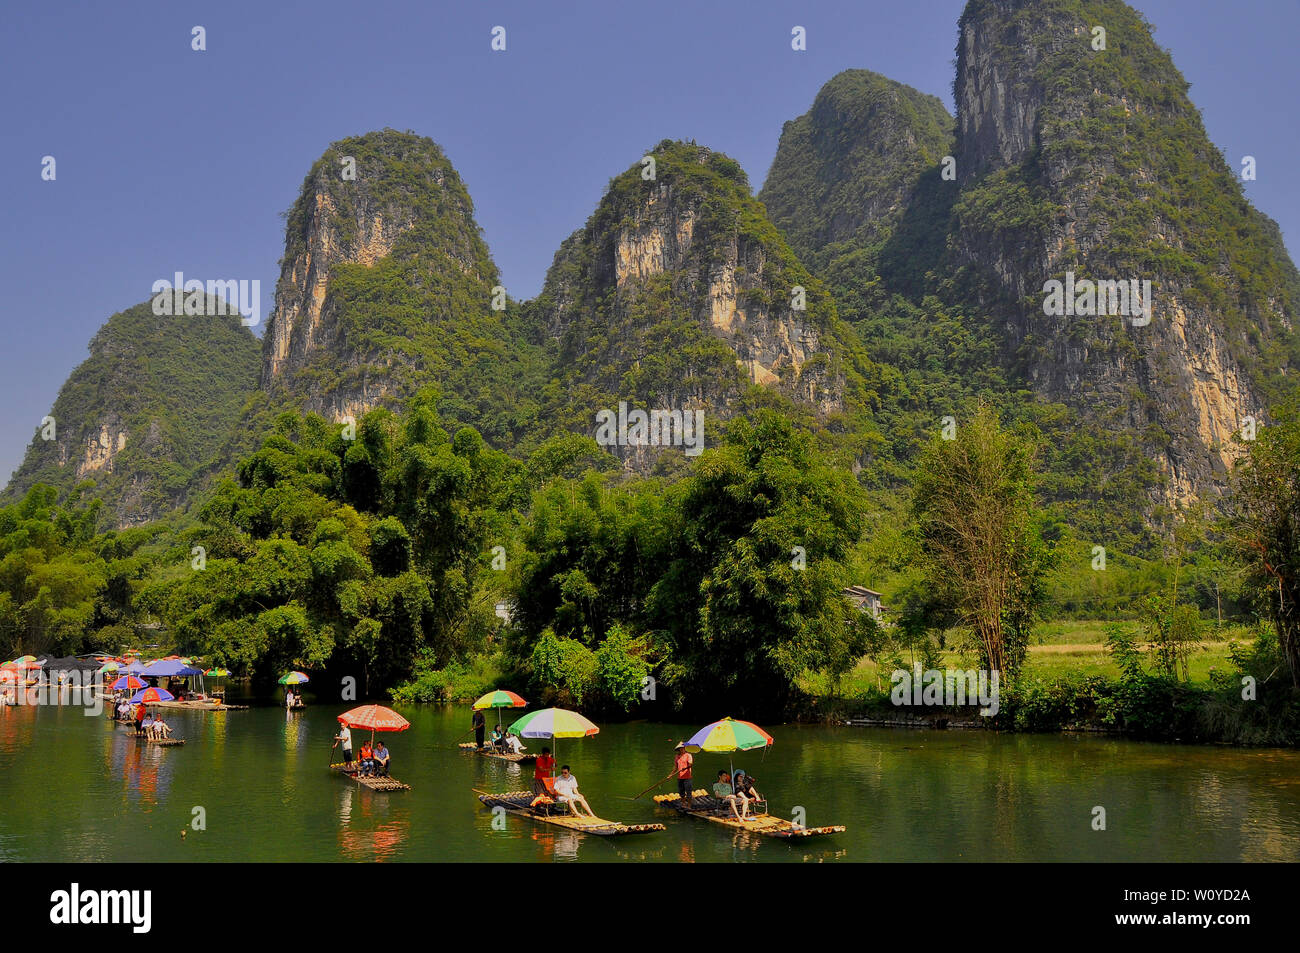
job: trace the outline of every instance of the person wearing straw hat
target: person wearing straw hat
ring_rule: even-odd
[[[678,794],[688,805],[692,802],[693,786],[692,772],[693,762],[693,756],[686,748],[685,741],[677,743],[674,762],[678,781]]]

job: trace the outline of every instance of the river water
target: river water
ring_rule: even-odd
[[[471,791],[527,788],[533,770],[463,753],[455,747],[470,723],[467,707],[401,706],[411,730],[387,737],[396,776],[413,787],[409,792],[373,793],[327,770],[339,706],[319,705],[293,716],[274,706],[221,713],[169,713],[169,721],[186,746],[166,748],[140,744],[104,717],[86,717],[78,707],[0,708],[0,861],[749,861],[772,862],[952,860],[1037,861],[1294,861],[1300,858],[1300,751],[1145,744],[1110,738],[765,724],[776,743],[764,754],[745,754],[735,761],[755,775],[775,814],[803,807],[807,825],[846,824],[847,833],[792,845],[677,815],[643,799],[625,800],[670,771],[673,744],[700,726],[651,722],[609,723],[593,738],[559,741],[559,761],[570,764],[598,815],[628,823],[664,822],[668,831],[620,838],[587,837],[509,816],[499,831]],[[727,755],[696,755],[696,787],[709,785]],[[1105,830],[1094,830],[1097,806],[1105,809]]]

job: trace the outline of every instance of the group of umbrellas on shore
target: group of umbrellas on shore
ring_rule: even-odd
[[[174,695],[165,689],[150,685],[145,679],[202,676],[220,678],[228,677],[231,673],[227,669],[216,667],[206,670],[194,663],[198,660],[172,655],[145,662],[141,660],[139,651],[132,650],[120,658],[104,657],[99,660],[103,663],[97,672],[105,676],[118,675],[108,686],[109,690],[135,692],[126,700],[132,704],[174,701]]]

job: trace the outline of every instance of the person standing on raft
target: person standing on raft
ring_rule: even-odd
[[[341,743],[344,764],[350,766],[353,759],[352,739],[350,731],[347,725],[342,723],[339,732],[335,737],[336,744]]]
[[[474,710],[472,717],[472,727],[475,733],[476,748],[482,750],[485,745],[485,737],[486,723],[484,713],[480,710]]]
[[[678,743],[674,762],[678,781],[678,795],[690,806],[692,801],[693,783],[692,774],[693,756],[686,750],[684,741]]]

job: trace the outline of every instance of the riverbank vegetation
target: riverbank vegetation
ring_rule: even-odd
[[[981,407],[925,446],[911,486],[866,490],[793,421],[769,408],[735,420],[680,477],[632,478],[589,438],[556,436],[522,460],[490,448],[473,429],[445,427],[434,392],[423,392],[401,413],[375,409],[350,430],[317,417],[282,413],[271,432],[187,522],[96,534],[97,502],[39,487],[0,512],[0,640],[7,654],[157,648],[195,655],[267,683],[289,668],[311,669],[319,694],[354,678],[361,693],[410,701],[459,700],[508,682],[536,703],[570,705],[609,716],[727,712],[752,716],[879,717],[890,710],[891,673],[912,668],[998,670],[1003,698],[988,727],[1019,730],[1108,729],[1154,738],[1293,744],[1300,736],[1296,598],[1300,567],[1300,424],[1286,414],[1243,448],[1232,494],[1221,508],[1170,512],[1159,558],[1128,556],[1083,537],[1040,495],[1040,433]],[[878,619],[843,597],[854,582],[881,590],[887,609]],[[970,718],[970,709],[926,716]]]

